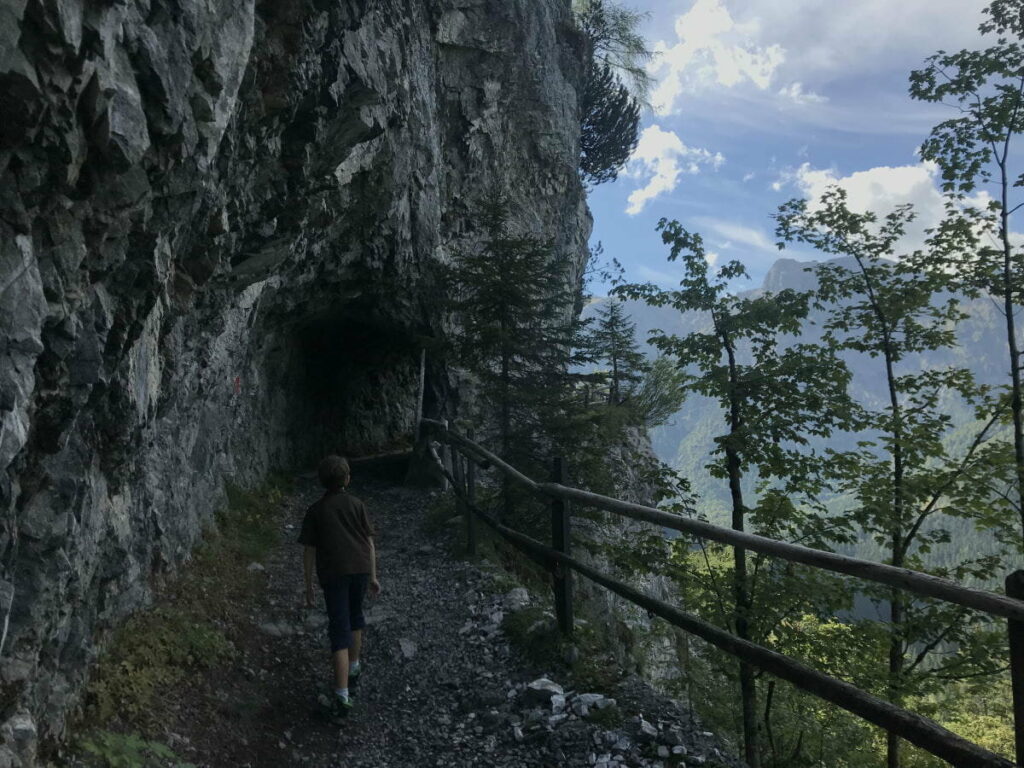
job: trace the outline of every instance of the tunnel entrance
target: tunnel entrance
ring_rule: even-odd
[[[303,432],[296,437],[308,464],[328,453],[336,453],[356,459],[411,449],[414,440],[420,385],[420,348],[415,331],[406,327],[375,321],[351,308],[344,312],[326,313],[310,319],[295,329],[302,362],[302,377],[300,390]]]

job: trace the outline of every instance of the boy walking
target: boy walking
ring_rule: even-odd
[[[306,511],[298,542],[304,545],[305,602],[307,607],[313,607],[313,566],[324,594],[334,674],[335,692],[333,707],[338,714],[348,714],[354,703],[349,691],[350,683],[354,686],[360,672],[360,657],[365,621],[362,607],[366,592],[375,597],[381,590],[377,579],[374,531],[363,502],[346,492],[351,478],[347,460],[333,454],[322,460],[318,468],[318,476],[325,489],[324,495]]]

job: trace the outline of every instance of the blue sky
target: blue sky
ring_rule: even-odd
[[[952,115],[950,108],[911,101],[907,93],[909,72],[935,51],[982,47],[983,41],[977,30],[986,0],[635,0],[626,4],[651,14],[642,31],[657,53],[650,69],[656,80],[652,110],[644,114],[639,148],[618,181],[596,187],[589,196],[595,224],[592,239],[625,265],[628,279],[673,285],[679,282],[655,227],[661,217],[679,220],[685,227],[703,234],[712,259],[739,259],[747,265],[754,287],[778,257],[814,258],[812,252],[775,249],[771,214],[789,197],[815,197],[832,183],[846,187],[853,207],[883,212],[903,202],[915,203],[919,219],[905,246],[913,247],[943,211],[934,169],[917,161],[916,150],[932,125]]]

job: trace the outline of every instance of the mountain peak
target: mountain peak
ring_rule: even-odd
[[[816,287],[817,283],[813,270],[819,262],[813,261],[803,261],[791,258],[779,258],[766,273],[760,289],[765,292],[777,292],[787,289],[803,291],[812,290]]]

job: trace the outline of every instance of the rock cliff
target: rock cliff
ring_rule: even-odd
[[[441,329],[436,299],[445,289],[433,268],[473,226],[473,200],[491,186],[505,190],[524,225],[550,236],[582,266],[590,220],[577,174],[579,123],[576,98],[584,51],[564,0],[0,0],[0,545],[0,718],[5,746],[0,765],[30,764],[35,737],[57,737],[104,632],[147,599],[152,581],[184,561],[220,503],[225,478],[250,484],[276,466],[294,466],[327,449],[365,453],[395,445],[412,431],[420,349]],[[428,407],[440,413],[451,396],[444,369],[428,363]]]

